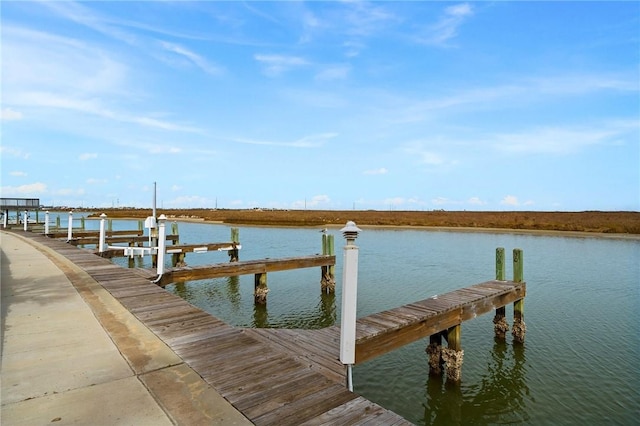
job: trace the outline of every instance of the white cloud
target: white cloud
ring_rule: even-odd
[[[437,153],[432,150],[427,148],[428,145],[433,144],[426,141],[412,141],[404,144],[404,151],[412,157],[417,158],[420,163],[425,164],[431,166],[438,166],[446,164],[447,162],[443,156]],[[441,145],[441,141],[437,143]]]
[[[473,15],[473,7],[468,3],[463,3],[445,8],[444,13],[436,23],[427,28],[427,34],[417,39],[420,43],[444,47],[447,46],[448,41],[457,36],[458,29],[467,18]]]
[[[533,200],[528,200],[524,202],[521,203],[516,196],[510,195],[506,195],[503,199],[500,203],[500,204],[508,206],[516,207],[517,206],[529,206],[534,204]]]
[[[313,148],[322,146],[327,141],[337,136],[337,133],[324,133],[320,134],[308,135],[294,141],[273,141],[244,138],[237,138],[229,139],[235,142],[254,145],[277,146],[301,148]]]
[[[351,69],[351,67],[347,65],[336,65],[327,67],[316,74],[315,79],[319,81],[326,81],[343,80],[347,78]]]
[[[502,205],[516,206],[520,205],[519,204],[517,197],[512,195],[506,195],[501,202]]]
[[[303,208],[315,208],[328,207],[331,201],[328,195],[316,195],[309,199],[303,200],[299,200],[292,203],[292,208],[298,209]]]
[[[387,174],[388,172],[388,170],[386,168],[382,167],[383,168],[368,170],[364,171],[363,174],[368,175],[380,175]]]
[[[478,205],[478,206],[482,205],[486,205],[488,203],[478,198],[480,197],[472,197],[468,199],[467,202],[472,205]]]
[[[38,181],[37,183],[28,184],[17,186],[6,186],[0,187],[0,192],[4,197],[9,196],[17,195],[24,196],[35,195],[43,193],[47,191],[47,185]]]
[[[20,112],[7,107],[8,108],[3,108],[0,112],[0,114],[1,120],[6,121],[13,121],[20,120],[23,118],[23,114]]]
[[[27,173],[22,171],[12,171],[9,173],[11,176],[20,177],[26,177],[27,175]]]
[[[82,155],[81,153],[78,159],[81,161],[85,161],[98,158],[98,154],[96,153],[83,153]]]
[[[211,75],[218,75],[222,74],[222,69],[219,67],[211,64],[206,59],[199,55],[180,45],[173,43],[161,41],[160,44],[165,50],[186,59],[191,63]]]
[[[2,145],[0,145],[0,153],[4,157],[9,156],[17,158],[28,159],[29,159],[31,153],[27,153],[19,149],[8,146]]]
[[[301,57],[282,55],[277,55],[255,54],[254,59],[264,66],[264,71],[266,75],[273,77],[277,76],[292,69],[309,65],[308,61]]]
[[[183,188],[180,186],[175,184],[171,186],[171,191],[173,191],[173,192],[181,190]]]
[[[493,147],[504,152],[519,154],[568,154],[576,152],[593,145],[616,144],[619,138],[631,132],[638,132],[640,126],[638,122],[617,121],[609,123],[601,123],[592,127],[542,127],[517,133],[508,133],[498,134],[490,137],[494,142]]]
[[[91,184],[104,184],[108,182],[108,180],[103,178],[90,178],[86,180],[86,183]]]
[[[391,206],[399,206],[404,204],[408,201],[405,198],[401,197],[390,197],[392,198],[388,198],[383,201],[384,205]]]

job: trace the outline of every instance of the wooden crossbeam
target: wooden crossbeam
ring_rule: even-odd
[[[325,255],[312,255],[277,259],[263,259],[208,265],[187,267],[173,268],[165,272],[159,284],[163,286],[176,281],[185,281],[253,274],[257,274],[295,269],[335,265],[335,256]]]

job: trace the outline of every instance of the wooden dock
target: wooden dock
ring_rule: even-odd
[[[234,328],[134,273],[92,253],[61,241],[30,233],[20,234],[51,248],[84,270],[108,291],[237,409],[256,425],[382,424],[389,425],[407,425],[412,424],[400,416],[346,389],[343,367],[338,360],[337,348],[332,352],[334,333],[331,329],[315,331],[290,331],[300,335],[299,339],[308,339],[312,336],[325,336],[325,351],[319,355],[309,352],[294,352],[281,345],[261,336],[259,331]]]
[[[82,268],[107,290],[225,398],[255,424],[381,424],[390,425],[411,424],[400,416],[347,390],[345,383],[345,367],[339,362],[340,330],[336,325],[319,330],[245,329],[233,327],[152,283],[137,272],[114,265],[108,260],[64,242],[35,234],[23,233],[28,237],[51,248]],[[516,277],[514,256],[514,281],[496,279],[360,318],[356,322],[356,363],[361,363],[419,339],[429,337],[429,342],[433,344],[442,337],[448,340],[449,350],[460,352],[460,325],[465,321],[495,310],[497,319],[507,304],[514,303],[514,311],[522,320],[522,302],[526,293],[526,284]],[[219,265],[221,277],[230,275],[226,267],[241,263],[246,273],[262,274],[270,270],[268,259]],[[309,256],[308,266],[318,266],[319,262],[335,262],[335,256]],[[193,271],[190,279],[197,279],[198,268],[179,268]],[[504,276],[502,257],[499,274],[497,258],[497,278]],[[305,266],[291,263],[289,269]],[[212,266],[206,266],[208,276]]]

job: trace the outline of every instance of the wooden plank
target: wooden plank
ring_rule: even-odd
[[[383,408],[376,404],[360,396],[334,408],[318,416],[303,423],[306,426],[325,426],[338,424],[343,425],[362,425],[366,424],[379,425],[412,425],[400,416]]]
[[[166,271],[161,281],[161,285],[166,285],[172,282],[196,280],[234,276],[250,274],[257,274],[295,269],[314,267],[335,265],[335,256],[321,255],[313,255],[278,259],[263,259],[210,265],[196,266],[177,268],[172,268]]]
[[[346,390],[344,386],[336,384],[332,386],[307,395],[268,413],[250,419],[255,425],[271,425],[276,424],[284,426],[287,425],[299,425],[335,407],[343,404],[357,397],[356,395]]]

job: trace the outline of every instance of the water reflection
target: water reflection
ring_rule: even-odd
[[[236,310],[240,307],[241,299],[239,284],[239,276],[233,276],[231,277],[227,277],[227,294],[228,298],[231,303],[232,307]]]
[[[530,419],[527,408],[530,393],[526,380],[525,348],[523,344],[508,345],[503,339],[495,339],[490,359],[481,380],[475,385],[466,388],[462,385],[445,381],[442,375],[429,375],[426,386],[426,397],[427,401],[424,405],[424,424],[429,425],[458,425],[465,424],[482,425],[486,424],[523,422]]]

